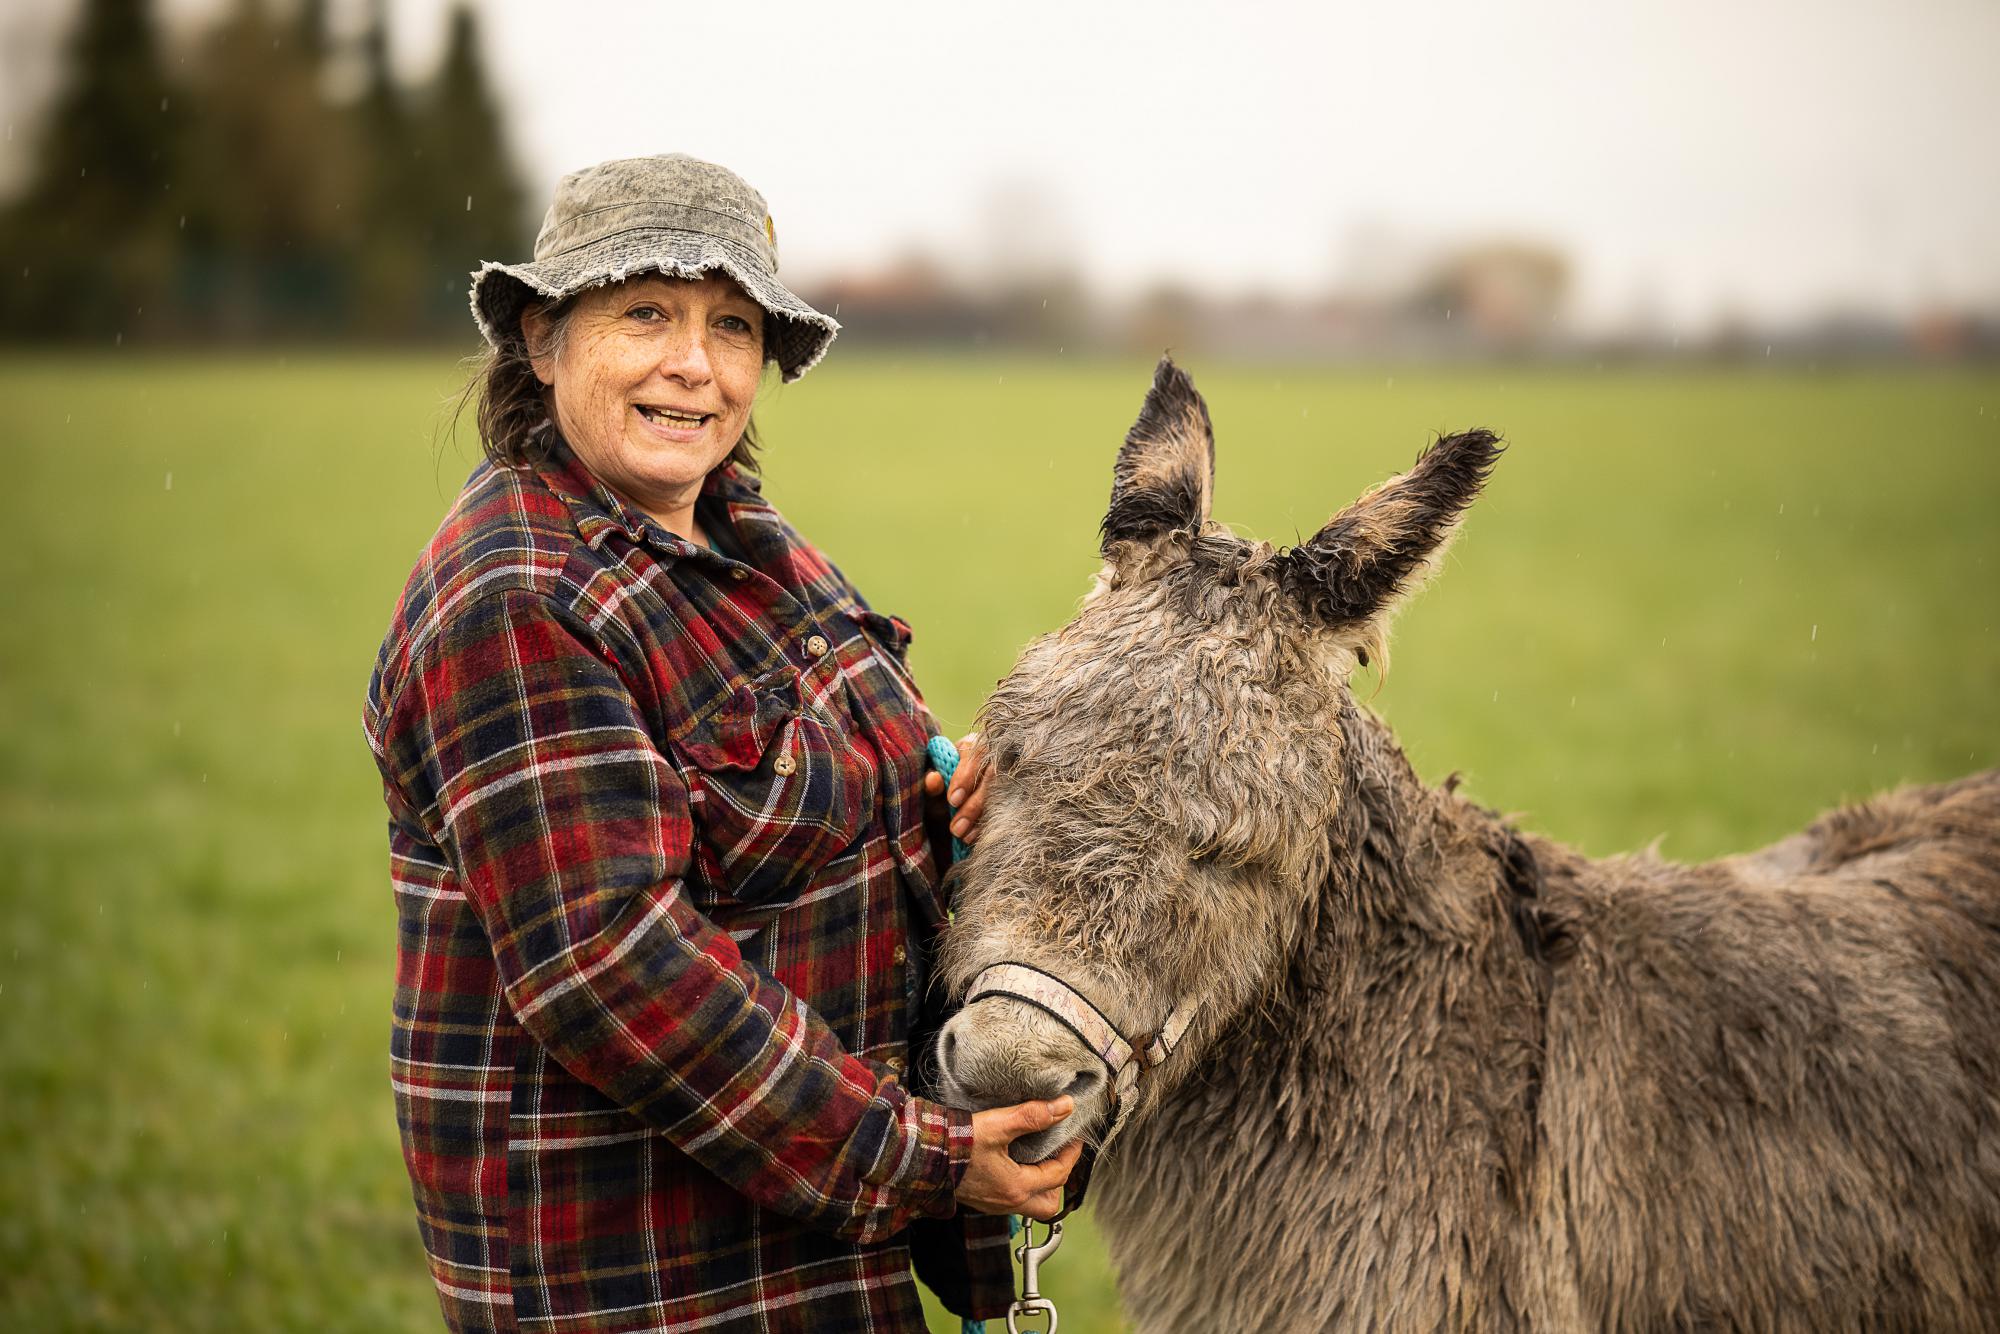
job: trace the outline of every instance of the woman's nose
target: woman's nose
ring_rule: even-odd
[[[691,386],[707,383],[712,377],[711,361],[703,331],[697,329],[674,338],[664,352],[659,367],[662,374],[670,378],[678,379]]]

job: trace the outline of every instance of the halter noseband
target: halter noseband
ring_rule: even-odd
[[[988,966],[973,979],[965,1004],[996,996],[1017,1000],[1043,1011],[1074,1034],[1107,1067],[1114,1118],[1099,1151],[1122,1126],[1129,1108],[1128,1096],[1136,1087],[1142,1073],[1163,1063],[1179,1043],[1197,1013],[1199,1005],[1176,1003],[1155,1032],[1125,1038],[1086,995],[1053,975],[1026,964],[1007,962]]]

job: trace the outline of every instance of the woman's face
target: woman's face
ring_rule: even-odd
[[[533,358],[536,377],[552,388],[556,424],[581,461],[601,481],[654,518],[681,532],[705,476],[729,455],[747,426],[763,367],[762,310],[731,278],[713,271],[696,280],[647,275],[585,291],[576,300],[560,354]],[[549,321],[537,311],[522,316],[530,348],[540,345]]]

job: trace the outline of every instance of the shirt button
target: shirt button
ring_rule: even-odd
[[[906,952],[905,947],[899,944],[894,949],[892,953],[893,962],[898,965],[904,964],[906,960]]]
[[[731,568],[729,572],[731,579],[739,581],[747,578],[748,571],[739,565]]]
[[[890,1057],[883,1063],[896,1074],[901,1075],[906,1067],[906,1061],[900,1057]]]
[[[817,657],[825,654],[829,647],[828,642],[823,636],[815,634],[808,639],[805,646],[808,654]]]
[[[781,754],[775,760],[773,765],[775,772],[781,776],[791,776],[796,770],[796,760],[789,754]]]

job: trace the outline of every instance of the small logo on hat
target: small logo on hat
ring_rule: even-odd
[[[777,245],[774,220],[771,215],[767,214],[764,219],[764,227],[769,243],[775,253]]]

